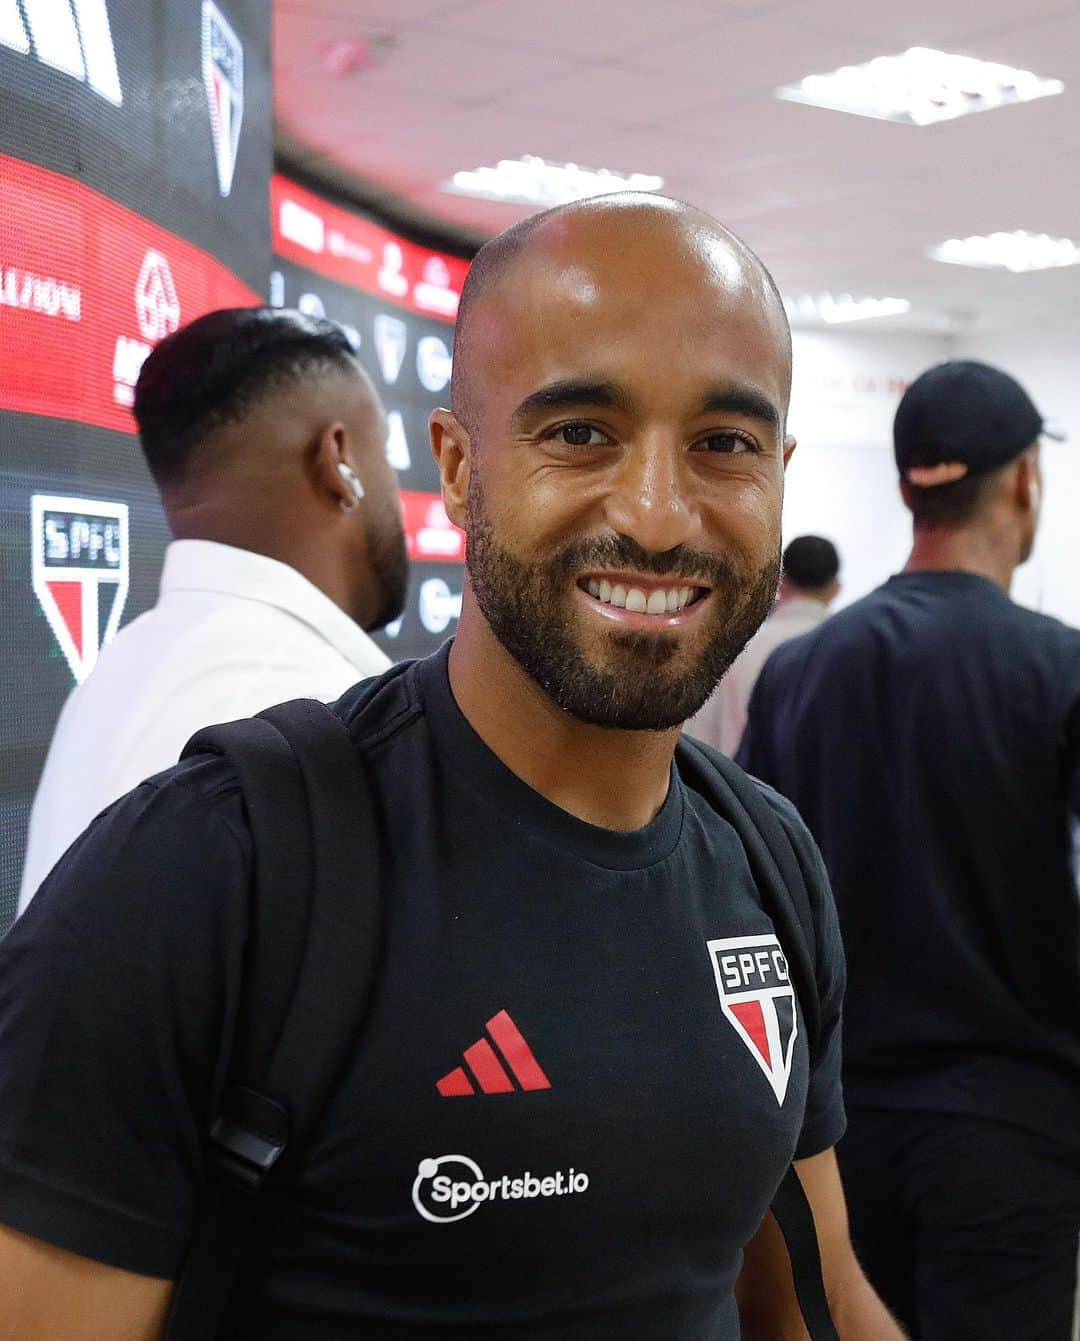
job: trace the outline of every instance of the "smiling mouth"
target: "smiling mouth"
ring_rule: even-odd
[[[708,594],[708,589],[693,585],[652,586],[647,590],[623,581],[612,582],[606,579],[584,578],[579,581],[578,586],[599,602],[633,613],[660,615],[670,615],[683,611],[699,601]]]

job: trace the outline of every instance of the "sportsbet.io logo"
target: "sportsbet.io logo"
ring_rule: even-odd
[[[449,1223],[465,1219],[486,1202],[531,1200],[566,1196],[584,1193],[589,1187],[588,1175],[573,1168],[544,1176],[537,1176],[528,1171],[518,1175],[506,1175],[488,1180],[475,1161],[465,1155],[445,1155],[421,1160],[412,1189],[412,1200],[420,1216],[432,1223]]]

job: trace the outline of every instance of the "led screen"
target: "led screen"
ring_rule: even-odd
[[[102,644],[153,603],[169,530],[139,450],[129,407],[140,367],[155,342],[213,307],[270,302],[324,313],[344,324],[390,415],[389,457],[399,474],[412,571],[406,612],[377,639],[394,659],[426,653],[452,634],[460,611],[463,540],[445,516],[427,443],[426,416],[447,398],[455,317],[466,261],[413,244],[365,215],[273,175],[268,5],[252,0],[0,0],[0,520],[4,545],[0,717],[6,767],[0,804],[0,934],[14,913],[30,804],[58,712],[71,689],[91,672]]]
[[[432,408],[448,404],[454,321],[467,261],[411,243],[355,210],[343,207],[279,175],[272,182],[271,210],[274,263],[270,287],[271,301],[334,319],[343,325],[384,401],[390,422],[387,456],[399,475],[412,572],[404,617],[375,637],[393,659],[423,655],[453,634],[460,608],[464,539],[448,520],[440,497],[438,475],[428,444],[427,420]]]
[[[103,641],[153,602],[168,529],[139,451],[129,408],[140,365],[156,340],[213,307],[261,302],[269,263],[269,181],[272,168],[269,61],[269,7],[257,0],[11,0],[0,4],[0,517],[4,557],[0,612],[4,634],[0,660],[0,718],[5,760],[0,818],[0,932],[14,912],[29,806],[58,712],[74,684],[89,674]]]

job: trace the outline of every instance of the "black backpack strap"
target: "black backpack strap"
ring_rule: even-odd
[[[786,829],[757,783],[727,757],[706,748],[683,734],[676,750],[677,769],[686,783],[708,799],[717,811],[733,825],[742,842],[766,911],[775,924],[801,1005],[811,1051],[816,1050],[820,1029],[820,1006],[816,970],[817,936],[805,872]]]
[[[254,873],[241,993],[228,1083],[208,1141],[209,1173],[199,1220],[174,1296],[165,1341],[209,1341],[216,1333],[251,1233],[257,1191],[288,1148],[301,1148],[321,1114],[366,1015],[380,938],[379,849],[372,801],[361,758],[337,713],[317,700],[296,700],[245,720],[207,728],[193,736],[182,757],[208,752],[226,757],[239,778],[252,837]]]
[[[796,1294],[811,1341],[840,1341],[832,1319],[823,1280],[819,1246],[812,1210],[793,1164],[788,1168],[772,1202],[771,1209],[786,1243],[791,1264]]]
[[[806,874],[787,830],[757,783],[729,759],[682,735],[676,751],[677,768],[684,781],[705,798],[737,830],[766,910],[775,924],[801,1007],[811,1054],[817,1049],[820,1033],[820,1002],[816,973],[816,933]],[[831,1319],[822,1276],[820,1252],[812,1211],[795,1169],[790,1166],[770,1206],[788,1247],[797,1297],[811,1341],[839,1341]]]

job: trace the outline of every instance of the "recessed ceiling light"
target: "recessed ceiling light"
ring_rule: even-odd
[[[784,305],[790,321],[823,321],[830,324],[837,324],[879,317],[884,317],[904,314],[910,310],[912,304],[907,300],[893,297],[871,298],[857,298],[849,294],[838,295],[820,294],[784,298]]]
[[[657,191],[664,185],[662,177],[639,173],[625,174],[607,169],[590,169],[574,163],[558,163],[527,155],[516,160],[500,160],[495,167],[484,166],[473,170],[456,172],[451,180],[441,186],[444,191],[487,199],[529,204],[544,208],[586,198],[625,190],[651,192]]]
[[[874,59],[860,66],[846,66],[829,74],[810,75],[795,84],[776,89],[779,98],[861,115],[921,126],[1063,92],[1065,85],[1061,80],[1039,77],[1032,72],[974,58],[915,46],[898,55]]]
[[[980,268],[1005,269],[1015,273],[1074,265],[1080,263],[1080,245],[1073,240],[1019,230],[1012,232],[999,232],[989,235],[950,239],[927,250],[932,259],[948,263]]]

